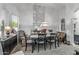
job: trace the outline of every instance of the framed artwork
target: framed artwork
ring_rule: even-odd
[[[44,22],[45,11],[45,7],[43,6],[42,6],[35,4],[33,7],[33,26],[35,27],[36,26],[40,26],[41,23]]]
[[[61,31],[65,31],[65,19],[63,19],[65,18],[61,19]]]

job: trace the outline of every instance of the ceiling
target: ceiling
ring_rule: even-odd
[[[67,6],[68,5],[69,7],[70,3],[0,3],[0,7],[2,7],[8,11],[11,10],[14,12],[17,11],[22,12],[27,10],[27,8],[31,7],[32,9],[34,4],[47,7],[48,8],[56,8],[54,9],[58,8],[56,9],[62,9],[62,8]],[[71,5],[74,5],[72,2]],[[76,2],[76,4],[77,4],[77,3]]]

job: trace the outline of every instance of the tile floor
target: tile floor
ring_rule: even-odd
[[[74,55],[75,53],[74,49],[72,45],[60,44],[60,47],[54,48],[54,47],[53,45],[50,51],[49,46],[47,48],[45,52],[43,48],[44,47],[40,47],[40,49],[39,54],[36,47],[33,53],[31,53],[31,50],[28,50],[24,52],[24,55]],[[24,46],[22,49],[21,45],[19,45],[15,47],[14,50],[15,51],[16,49],[17,51],[22,50],[23,52]],[[17,49],[17,48],[18,48],[19,49]]]

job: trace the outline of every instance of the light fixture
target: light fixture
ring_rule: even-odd
[[[42,22],[40,26],[40,27],[42,31],[42,32],[46,32],[48,28],[48,22]]]
[[[47,29],[48,27],[48,22],[42,22],[40,26],[42,29]]]
[[[11,27],[10,26],[6,26],[5,29],[7,36],[8,37],[9,36],[11,31]]]

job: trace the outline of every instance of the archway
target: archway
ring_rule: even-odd
[[[74,40],[75,44],[79,44],[79,10],[77,10],[76,12],[75,10],[74,17],[72,20],[73,22],[73,29],[74,33],[73,31],[74,35]]]

